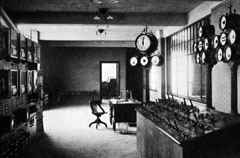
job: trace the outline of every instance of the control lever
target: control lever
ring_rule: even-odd
[[[199,122],[198,118],[195,112],[193,114],[196,121],[197,122]]]
[[[205,131],[204,124],[200,123],[198,125],[202,132],[205,133]]]
[[[176,120],[174,120],[175,130],[178,131],[179,131],[179,128]]]

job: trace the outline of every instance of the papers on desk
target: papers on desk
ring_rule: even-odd
[[[128,100],[124,99],[117,99],[113,98],[115,99],[110,99],[110,101],[114,104],[132,104],[141,103],[141,102],[137,100],[133,100],[129,99]]]

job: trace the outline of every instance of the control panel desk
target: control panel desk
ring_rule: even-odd
[[[136,113],[135,108],[143,106],[142,105],[142,103],[136,100],[135,101],[131,100],[121,99],[111,99],[109,100],[110,114],[110,122],[113,126],[113,130],[116,131],[116,123],[125,123],[123,122],[132,123],[136,123]]]
[[[156,113],[154,111],[148,110],[144,108],[137,108],[137,147],[139,154],[141,158],[209,158],[240,158],[240,116],[238,115],[226,114],[212,110],[209,113],[214,114],[215,118],[211,123],[205,118],[198,121],[204,125],[204,131],[200,128],[196,126],[192,122],[188,123],[181,119],[177,115],[178,121],[175,116],[171,117],[172,112],[167,112],[163,111]]]

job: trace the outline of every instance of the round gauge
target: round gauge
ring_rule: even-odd
[[[201,39],[198,43],[198,50],[201,51],[203,50],[203,43]]]
[[[141,65],[143,66],[147,66],[149,64],[149,60],[147,56],[143,56],[140,61]]]
[[[151,61],[152,65],[157,66],[159,66],[162,62],[163,64],[163,59],[161,55],[154,55],[153,57],[152,55]]]
[[[198,29],[198,36],[200,39],[203,35],[203,27],[201,25]]]
[[[139,51],[145,52],[150,48],[151,42],[150,37],[149,36],[145,34],[142,34],[138,36],[136,40],[136,46]]]
[[[228,36],[229,44],[234,44],[236,41],[236,36],[237,38],[236,31],[234,29],[230,29],[229,32]]]
[[[138,63],[138,58],[135,56],[131,58],[130,61],[130,65],[132,66],[136,66]]]
[[[205,52],[202,52],[201,55],[201,63],[204,64],[206,63],[206,56]]]
[[[204,41],[204,47],[203,47],[206,52],[209,48],[210,43],[208,38],[205,38]]]
[[[198,44],[199,43],[195,42],[193,44],[193,53],[196,53],[198,49]]]
[[[212,46],[215,50],[218,46],[219,44],[219,37],[216,35],[214,35],[212,39]]]
[[[216,52],[215,57],[217,61],[218,62],[222,61],[223,56],[223,52],[221,48],[217,48]]]
[[[200,64],[200,59],[201,61],[200,54],[198,53],[196,53],[195,58],[195,62],[196,64]]]
[[[219,23],[219,27],[222,31],[223,30],[226,28],[227,23],[227,19],[225,15],[223,15],[220,17]]]
[[[227,41],[227,36],[225,32],[222,32],[220,35],[220,44],[223,46],[225,46]]]
[[[224,62],[229,62],[231,60],[232,56],[232,51],[231,47],[227,46],[227,48],[226,46],[223,52],[223,58]]]

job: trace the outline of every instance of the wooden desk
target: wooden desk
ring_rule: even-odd
[[[109,100],[110,112],[110,122],[113,126],[113,130],[116,131],[116,123],[121,123],[125,122],[132,123],[136,123],[136,113],[135,108],[138,107],[142,106],[142,103],[138,101],[129,101],[131,100],[126,101],[126,99],[111,99]]]

